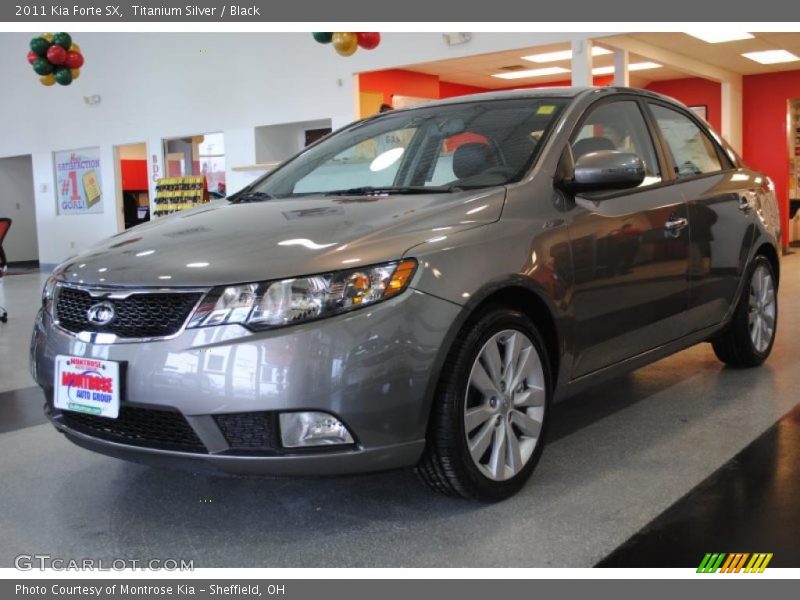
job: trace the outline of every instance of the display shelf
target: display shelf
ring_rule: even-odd
[[[205,185],[205,178],[201,176],[186,176],[184,177],[171,177],[158,179],[156,183],[156,192],[154,217],[162,217],[209,202],[209,197]]]

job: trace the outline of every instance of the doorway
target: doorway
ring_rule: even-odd
[[[117,178],[116,192],[119,228],[120,232],[150,220],[150,204],[147,168],[147,147],[145,143],[133,143],[115,146],[115,155]]]
[[[0,159],[0,216],[12,219],[12,224],[3,243],[3,247],[7,260],[12,266],[24,267],[38,267],[39,260],[32,160],[31,154]]]

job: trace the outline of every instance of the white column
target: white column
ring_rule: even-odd
[[[630,85],[628,65],[629,61],[629,51],[622,49],[616,49],[614,52],[614,78],[613,85],[619,87],[627,87]]]
[[[592,56],[591,54],[592,44],[591,40],[585,39],[572,40],[572,86],[588,87],[593,85],[592,68]]]
[[[247,170],[233,170],[234,167],[238,167],[254,165],[257,161],[256,154],[256,141],[255,128],[250,127],[223,129],[225,148],[226,182],[226,188],[229,195],[238,191],[260,176],[263,172]]]
[[[742,86],[741,75],[721,82],[721,134],[739,154],[742,150]]]

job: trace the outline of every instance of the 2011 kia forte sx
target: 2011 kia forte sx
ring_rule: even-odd
[[[342,474],[414,466],[423,480],[441,492],[490,501],[507,497],[522,488],[541,456],[552,403],[602,380],[639,367],[697,343],[709,340],[721,361],[736,367],[756,367],[770,354],[776,330],[780,231],[772,181],[745,166],[735,152],[688,109],[661,95],[626,88],[554,89],[483,94],[389,112],[352,124],[313,145],[220,205],[205,205],[119,234],[60,265],[46,283],[32,341],[32,370],[46,397],[46,411],[55,427],[80,446],[123,459],[239,473],[298,475]]]

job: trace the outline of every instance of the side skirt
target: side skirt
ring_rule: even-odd
[[[602,382],[635,370],[697,344],[706,341],[725,327],[726,323],[724,320],[722,323],[700,330],[691,333],[681,338],[609,366],[574,379],[565,386],[556,390],[554,397],[555,402],[568,398],[576,394]]]

